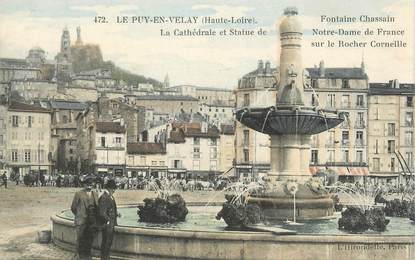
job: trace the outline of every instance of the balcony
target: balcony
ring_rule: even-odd
[[[340,128],[343,129],[349,129],[350,127],[350,126],[347,120],[343,121],[340,125]]]
[[[364,102],[357,102],[356,104],[356,108],[366,108],[366,106]]]
[[[356,139],[355,143],[355,147],[364,147],[365,145],[365,144],[363,140],[364,139]]]
[[[350,144],[350,140],[348,139],[343,139],[341,142],[341,146],[347,146],[347,148]]]

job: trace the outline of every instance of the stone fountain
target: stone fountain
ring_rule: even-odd
[[[259,195],[252,195],[249,199],[249,203],[255,203],[260,205],[268,220],[285,220],[295,218],[299,220],[326,218],[333,215],[333,202],[326,190],[318,182],[312,181],[309,171],[310,153],[310,143],[311,135],[326,131],[340,124],[344,119],[346,114],[332,110],[324,110],[317,107],[306,106],[304,102],[304,89],[306,85],[306,73],[302,66],[301,42],[302,38],[302,27],[295,8],[287,8],[284,13],[284,17],[280,25],[280,34],[281,46],[279,71],[276,76],[278,91],[275,106],[258,108],[247,107],[236,111],[236,119],[246,126],[259,132],[270,135],[271,170],[267,175],[266,184],[266,192]],[[294,197],[296,197],[296,215],[293,214]]]
[[[111,250],[111,257],[115,259],[216,259],[289,259],[294,260],[313,259],[336,260],[359,259],[415,259],[415,239],[412,221],[393,217],[385,233],[350,235],[338,229],[337,219],[330,218],[333,212],[332,201],[323,187],[311,180],[311,176],[308,172],[310,136],[334,127],[343,121],[342,113],[304,106],[304,81],[301,63],[301,26],[297,19],[297,10],[288,9],[280,26],[282,46],[278,82],[279,90],[275,106],[266,108],[245,108],[237,111],[237,120],[253,129],[271,136],[271,171],[268,175],[266,192],[248,198],[250,203],[260,205],[268,219],[293,219],[294,207],[296,219],[328,219],[309,222],[304,225],[292,225],[279,229],[274,225],[274,231],[225,231],[226,226],[223,221],[216,221],[215,216],[220,209],[221,203],[207,207],[205,203],[186,203],[190,210],[186,220],[180,224],[156,226],[152,223],[137,222],[136,205],[124,205],[117,208],[122,215],[115,228],[114,239]],[[74,225],[74,218],[70,210],[64,210],[51,217],[53,229],[52,235],[54,244],[64,249],[75,250],[76,233]],[[99,255],[100,232],[94,239],[93,254]]]

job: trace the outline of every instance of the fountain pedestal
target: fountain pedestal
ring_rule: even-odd
[[[292,180],[294,179],[301,182],[308,180],[311,176],[309,172],[310,150],[310,145],[311,135],[296,135],[270,135],[271,141],[270,149],[271,153],[270,160],[271,170],[268,174],[269,181]]]

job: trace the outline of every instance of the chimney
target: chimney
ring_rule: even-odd
[[[258,72],[258,75],[262,75],[264,71],[264,65],[262,60],[259,60],[258,63],[258,70],[257,68]]]
[[[325,77],[325,67],[324,62],[322,59],[319,64],[319,76],[321,77]]]
[[[271,75],[271,72],[270,61],[266,61],[265,66],[265,74],[267,75]]]

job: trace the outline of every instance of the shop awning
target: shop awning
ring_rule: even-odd
[[[314,175],[321,170],[321,171],[325,171],[327,169],[325,168],[330,169],[332,170],[340,176],[368,176],[369,172],[368,167],[341,166],[335,166],[337,167],[331,166],[326,166],[328,167],[322,166],[311,166],[313,167],[309,167],[309,170],[312,175]]]

